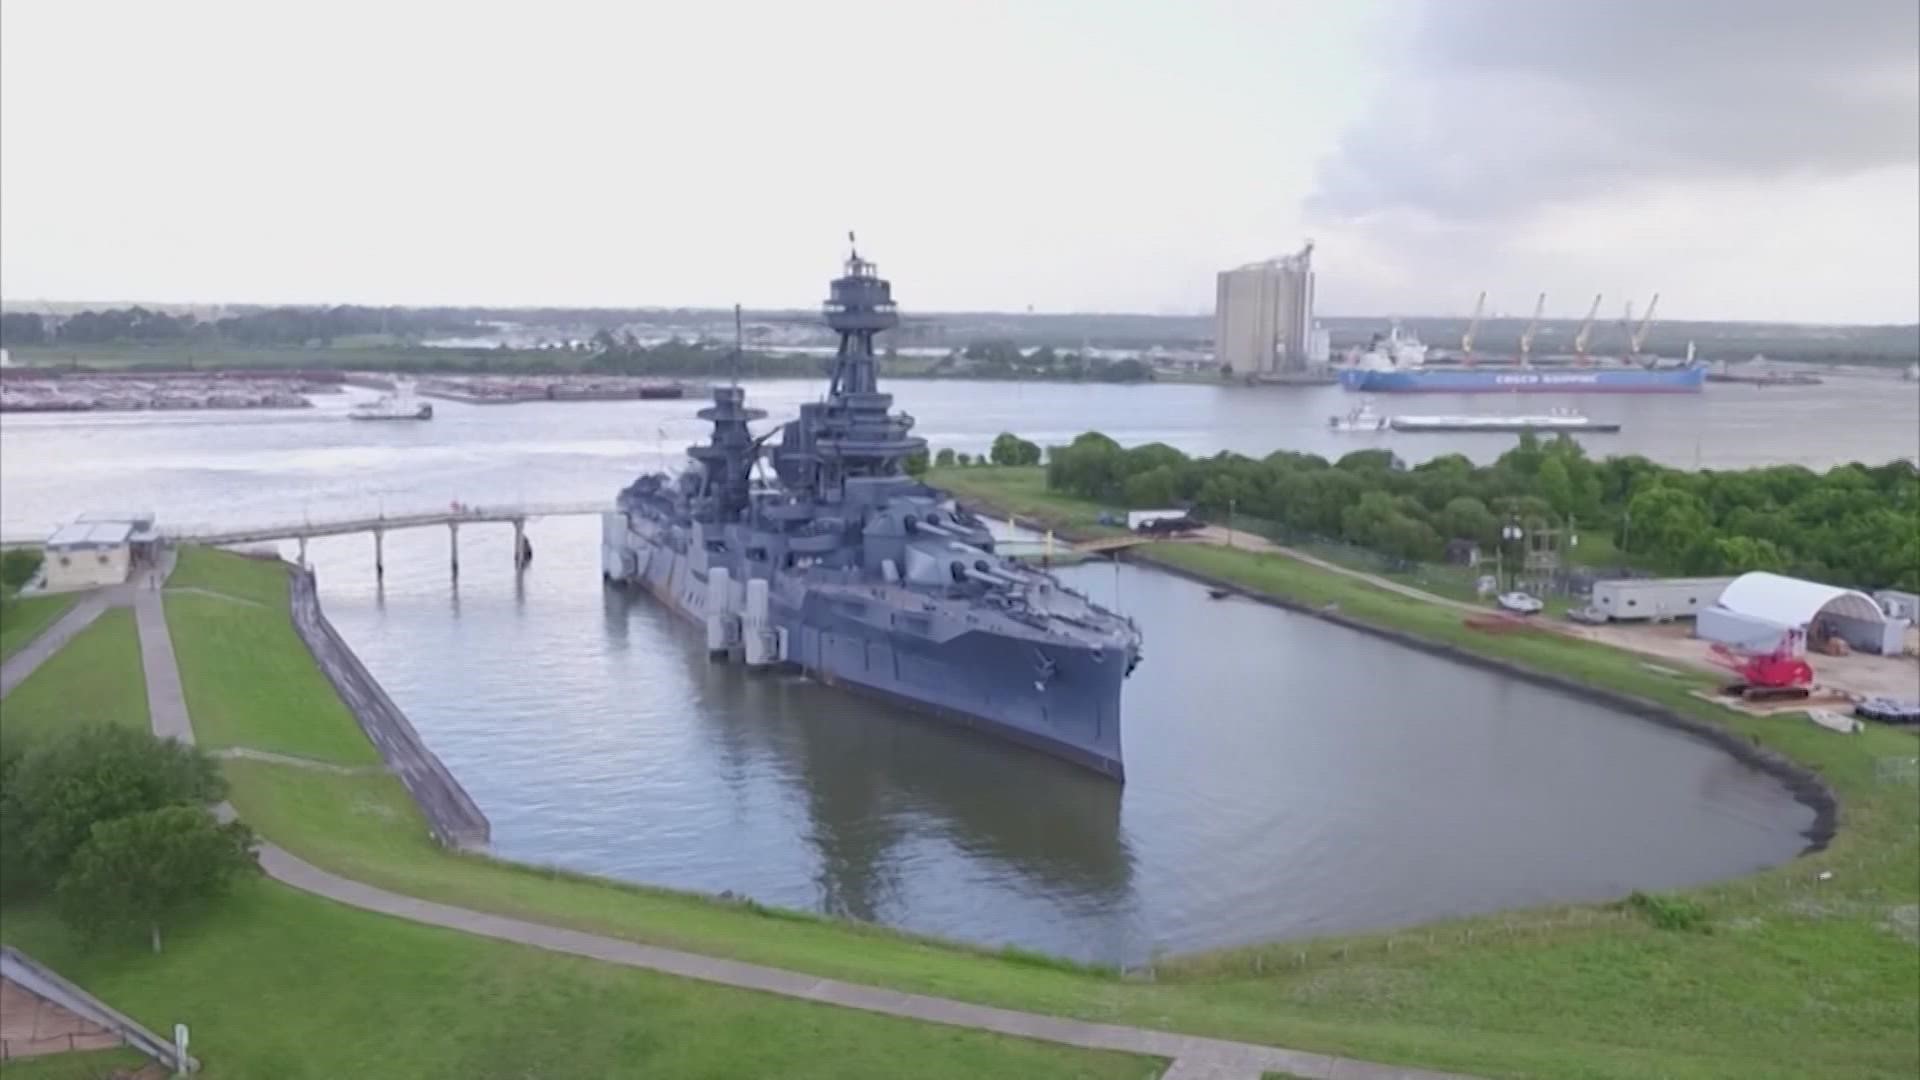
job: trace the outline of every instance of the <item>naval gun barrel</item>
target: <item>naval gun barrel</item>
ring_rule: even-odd
[[[994,568],[988,559],[982,558],[976,560],[964,569],[965,575],[974,580],[989,584],[1011,587],[1019,586],[1024,583],[1019,579]]]

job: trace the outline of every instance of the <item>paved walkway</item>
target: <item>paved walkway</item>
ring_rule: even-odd
[[[269,843],[261,842],[258,857],[264,873],[286,885],[357,908],[394,917],[557,952],[739,988],[923,1022],[945,1024],[1097,1050],[1115,1051],[1168,1059],[1172,1063],[1162,1080],[1258,1080],[1264,1072],[1281,1072],[1317,1080],[1466,1080],[1455,1076],[1272,1047],[1029,1013],[828,979],[772,967],[685,952],[448,905],[398,894],[324,871]],[[134,588],[134,595],[155,734],[193,740],[158,588]],[[221,817],[230,817],[234,811],[223,803]]]
[[[390,772],[384,765],[351,766],[269,751],[258,750],[246,747],[230,747],[211,751],[213,757],[251,760],[343,775],[372,775]]]
[[[400,895],[323,871],[272,845],[260,845],[260,864],[267,874],[287,885],[368,911],[534,947],[719,984],[920,1021],[952,1025],[1092,1049],[1123,1052],[1171,1059],[1175,1064],[1164,1076],[1182,1079],[1256,1080],[1265,1071],[1282,1071],[1296,1076],[1345,1080],[1442,1080],[1445,1074],[1374,1065],[1329,1056],[1144,1029],[1059,1018],[850,983],[777,968],[673,950],[481,912]]]
[[[93,622],[114,603],[115,589],[100,589],[84,597],[52,624],[43,630],[21,650],[0,665],[0,698],[10,693],[47,659]]]
[[[1261,553],[1277,554],[1407,597],[1477,615],[1496,613],[1495,609],[1442,596],[1375,574],[1343,566],[1294,548],[1276,544],[1256,534],[1207,525],[1195,534],[1205,543]]]
[[[159,589],[135,589],[133,603],[147,690],[148,704],[154,734],[191,744],[195,741],[174,652],[165,619]]]

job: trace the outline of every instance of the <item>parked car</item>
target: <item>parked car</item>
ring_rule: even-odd
[[[1543,610],[1544,604],[1538,599],[1524,592],[1515,591],[1501,594],[1497,599],[1498,605],[1506,610],[1521,614],[1536,614]]]
[[[1601,625],[1609,622],[1610,618],[1607,613],[1590,605],[1572,609],[1567,612],[1567,618],[1573,621],[1593,625]]]

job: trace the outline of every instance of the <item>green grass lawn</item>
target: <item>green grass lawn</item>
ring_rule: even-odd
[[[927,1077],[1150,1078],[1165,1064],[1127,1055],[1093,1052],[794,1001],[519,946],[361,912],[263,880],[247,881],[205,917],[170,933],[164,953],[152,955],[139,943],[81,944],[42,908],[8,909],[4,938],[157,1032],[185,1022],[208,1080],[391,1078],[395,1080],[519,1080],[532,1077]]]
[[[37,739],[61,730],[92,723],[110,723],[147,729],[149,717],[139,642],[133,612],[125,608],[110,608],[41,665],[0,703],[0,723],[10,736]]]
[[[9,658],[30,642],[75,604],[82,594],[78,593],[60,593],[25,597],[9,596],[0,607],[0,661]]]
[[[1103,507],[1073,497],[1057,495],[1046,488],[1044,466],[1021,467],[952,467],[931,469],[923,478],[929,485],[950,492],[964,500],[989,501],[1002,509],[1056,528],[1070,528],[1088,535],[1126,531],[1121,528],[1098,525],[1097,518]]]
[[[203,589],[268,606],[285,606],[289,596],[289,578],[286,565],[278,560],[256,559],[204,547],[191,546],[180,549],[176,566],[167,579],[169,589]]]
[[[177,572],[163,601],[197,741],[212,748],[240,746],[344,764],[378,764],[379,758],[291,625],[283,567],[235,556],[216,556],[236,564],[230,574],[195,574],[186,580],[243,598],[265,597],[255,605],[181,589]],[[263,572],[279,577],[279,596],[272,597]],[[194,564],[183,558],[182,571]]]
[[[1910,734],[1877,728],[1856,739],[1838,739],[1799,719],[1736,719],[1688,696],[1701,681],[1651,673],[1633,655],[1549,635],[1485,635],[1462,626],[1459,615],[1276,557],[1166,543],[1151,554],[1266,590],[1635,694],[1719,720],[1819,770],[1843,798],[1843,830],[1828,851],[1752,877],[1688,893],[1707,910],[1712,933],[1664,931],[1629,913],[1598,904],[1453,921],[1409,932],[1242,949],[1163,961],[1148,980],[1010,959],[878,930],[445,853],[429,844],[424,824],[396,781],[380,775],[341,776],[251,761],[226,762],[236,807],[262,834],[321,866],[400,891],[512,915],[852,980],[1093,1020],[1127,1022],[1494,1076],[1635,1077],[1911,1076],[1920,1059],[1920,959],[1901,914],[1920,901],[1920,800],[1913,774],[1883,766],[1912,758],[1918,745]],[[310,661],[298,639],[261,629],[230,640],[237,670],[276,671]],[[211,622],[173,622],[182,655]],[[188,668],[188,700],[206,692],[207,670]]]

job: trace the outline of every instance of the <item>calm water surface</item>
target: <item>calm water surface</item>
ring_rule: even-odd
[[[1699,743],[1648,724],[1306,618],[1241,601],[1211,602],[1198,587],[1162,574],[1102,564],[1067,571],[1072,582],[1142,621],[1148,654],[1126,692],[1126,786],[797,678],[752,676],[705,661],[698,636],[650,603],[602,591],[592,519],[534,522],[535,564],[516,577],[505,527],[463,529],[461,582],[449,581],[443,529],[389,535],[385,587],[375,584],[368,537],[316,541],[310,549],[330,616],[490,816],[501,854],[673,886],[734,893],[974,940],[1113,962],[1269,938],[1385,926],[1533,902],[1606,897],[1734,874],[1792,856],[1813,816],[1773,783]],[[602,498],[700,433],[687,401],[472,408],[443,403],[432,424],[352,425],[337,402],[303,414],[7,418],[0,426],[0,531],[29,535],[87,509],[150,505],[174,522],[275,520],[369,508]],[[1003,428],[1054,441],[1088,427],[1195,449],[1349,448],[1322,429],[1347,398],[1336,393],[900,382],[894,388],[934,443],[978,452]],[[1596,417],[1608,407],[1668,412],[1640,444],[1594,443],[1685,460],[1704,418],[1722,426],[1704,451],[1710,464],[1745,464],[1737,432],[1791,422],[1768,392],[1583,402]],[[1865,419],[1770,444],[1812,463],[1913,454],[1913,406],[1881,385],[1881,435]],[[777,415],[816,391],[803,383],[764,383],[749,394]],[[1407,456],[1458,449],[1486,458],[1509,440],[1392,443]],[[1861,414],[1869,405],[1849,398],[1829,408]]]

